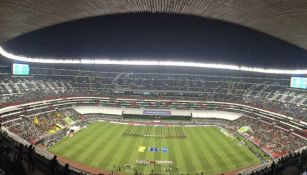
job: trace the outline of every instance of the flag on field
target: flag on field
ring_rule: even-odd
[[[164,153],[168,153],[168,147],[162,147],[162,152]]]
[[[150,147],[149,150],[149,152],[158,152],[159,150],[159,148],[157,147]]]
[[[138,151],[141,152],[145,152],[146,148],[146,146],[139,146],[139,147]]]

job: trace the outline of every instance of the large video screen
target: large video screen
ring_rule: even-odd
[[[30,69],[28,64],[18,64],[14,63],[13,65],[12,63],[12,74],[15,75],[25,76],[30,74]]]
[[[307,89],[307,78],[301,77],[291,77],[291,82],[290,86],[293,88]]]

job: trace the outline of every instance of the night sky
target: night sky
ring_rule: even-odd
[[[95,17],[75,21],[56,25],[26,34],[9,41],[3,46],[11,52],[29,56],[33,56],[67,58],[79,58],[86,57],[120,59],[151,59],[185,61],[195,61],[217,63],[223,63],[252,66],[257,66],[271,68],[307,68],[307,52],[300,48],[278,39],[257,31],[237,25],[220,21],[193,16],[164,14],[142,13],[137,13],[133,14],[125,14]]]

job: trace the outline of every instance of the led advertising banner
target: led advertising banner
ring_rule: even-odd
[[[149,110],[144,110],[143,113],[145,115],[153,115],[166,116],[170,116],[171,115],[171,111],[163,111]]]

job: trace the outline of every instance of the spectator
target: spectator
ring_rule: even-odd
[[[70,173],[69,164],[65,164],[64,169],[64,175],[69,175]]]
[[[29,171],[33,171],[34,169],[34,160],[33,155],[34,157],[34,152],[35,148],[34,145],[29,145],[28,150],[27,148],[28,162],[28,169]]]
[[[59,164],[57,158],[57,157],[55,154],[52,160],[51,159],[50,168],[50,173],[51,175],[55,175],[56,170]]]

